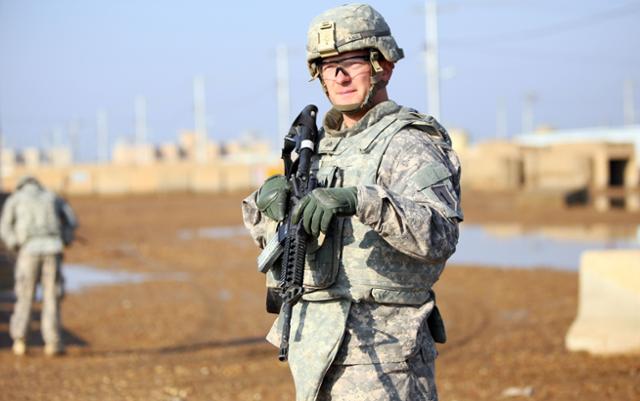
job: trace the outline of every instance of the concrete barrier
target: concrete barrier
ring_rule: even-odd
[[[640,249],[628,250],[587,251],[582,254],[579,278],[579,298],[578,313],[565,338],[566,348],[570,351],[584,351],[600,355],[640,353]]]

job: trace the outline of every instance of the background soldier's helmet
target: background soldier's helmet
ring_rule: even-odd
[[[351,51],[367,49],[377,49],[384,59],[395,63],[404,57],[403,51],[397,44],[392,35],[389,27],[382,15],[371,6],[364,4],[349,4],[327,10],[312,20],[308,30],[307,53],[307,62],[312,78],[318,77],[318,60]]]
[[[25,185],[30,183],[39,186],[41,186],[40,182],[37,179],[37,178],[31,175],[24,175],[19,178],[16,184],[16,190],[20,189],[25,186]]]

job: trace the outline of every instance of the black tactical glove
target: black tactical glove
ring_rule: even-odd
[[[283,220],[285,216],[286,204],[290,189],[290,184],[284,176],[280,175],[275,175],[266,180],[258,191],[256,198],[256,204],[260,212],[272,219],[279,222]]]
[[[296,224],[302,219],[304,228],[307,233],[315,237],[321,232],[326,233],[331,221],[334,216],[350,216],[355,214],[357,205],[357,191],[356,187],[348,187],[346,188],[316,188],[309,194],[302,199],[293,211],[292,219],[292,223]]]

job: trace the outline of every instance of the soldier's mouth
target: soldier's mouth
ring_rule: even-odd
[[[343,96],[351,94],[357,92],[355,89],[348,89],[350,90],[342,91],[338,91],[337,94],[341,96]]]

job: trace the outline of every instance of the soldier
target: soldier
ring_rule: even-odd
[[[41,321],[42,334],[45,344],[45,354],[51,356],[62,354],[64,350],[61,334],[60,301],[63,295],[63,277],[61,271],[61,264],[64,246],[68,245],[73,241],[77,220],[71,207],[61,198],[46,189],[32,176],[25,176],[18,181],[15,192],[5,201],[0,220],[0,236],[8,249],[17,253],[15,272],[15,288],[16,302],[10,322],[10,333],[13,340],[13,352],[17,355],[24,355],[27,351],[27,337],[31,311],[31,306],[37,284],[41,281],[43,302]]]
[[[460,206],[460,165],[445,129],[433,118],[397,104],[388,98],[387,89],[395,63],[404,57],[382,15],[367,4],[349,4],[328,10],[312,20],[308,31],[307,62],[311,76],[318,79],[332,107],[324,118],[314,167],[320,186],[300,201],[293,211],[293,222],[302,221],[305,229],[319,243],[309,246],[302,299],[293,307],[289,351],[289,363],[296,389],[297,400],[438,400],[434,377],[435,341],[444,342],[445,335],[432,288],[456,247],[462,213]],[[288,184],[282,176],[269,179],[243,202],[243,219],[257,244],[263,247],[274,234],[277,222],[282,218]],[[267,338],[275,345],[280,344],[277,320]],[[273,267],[267,277],[268,286],[274,286],[278,276]]]

